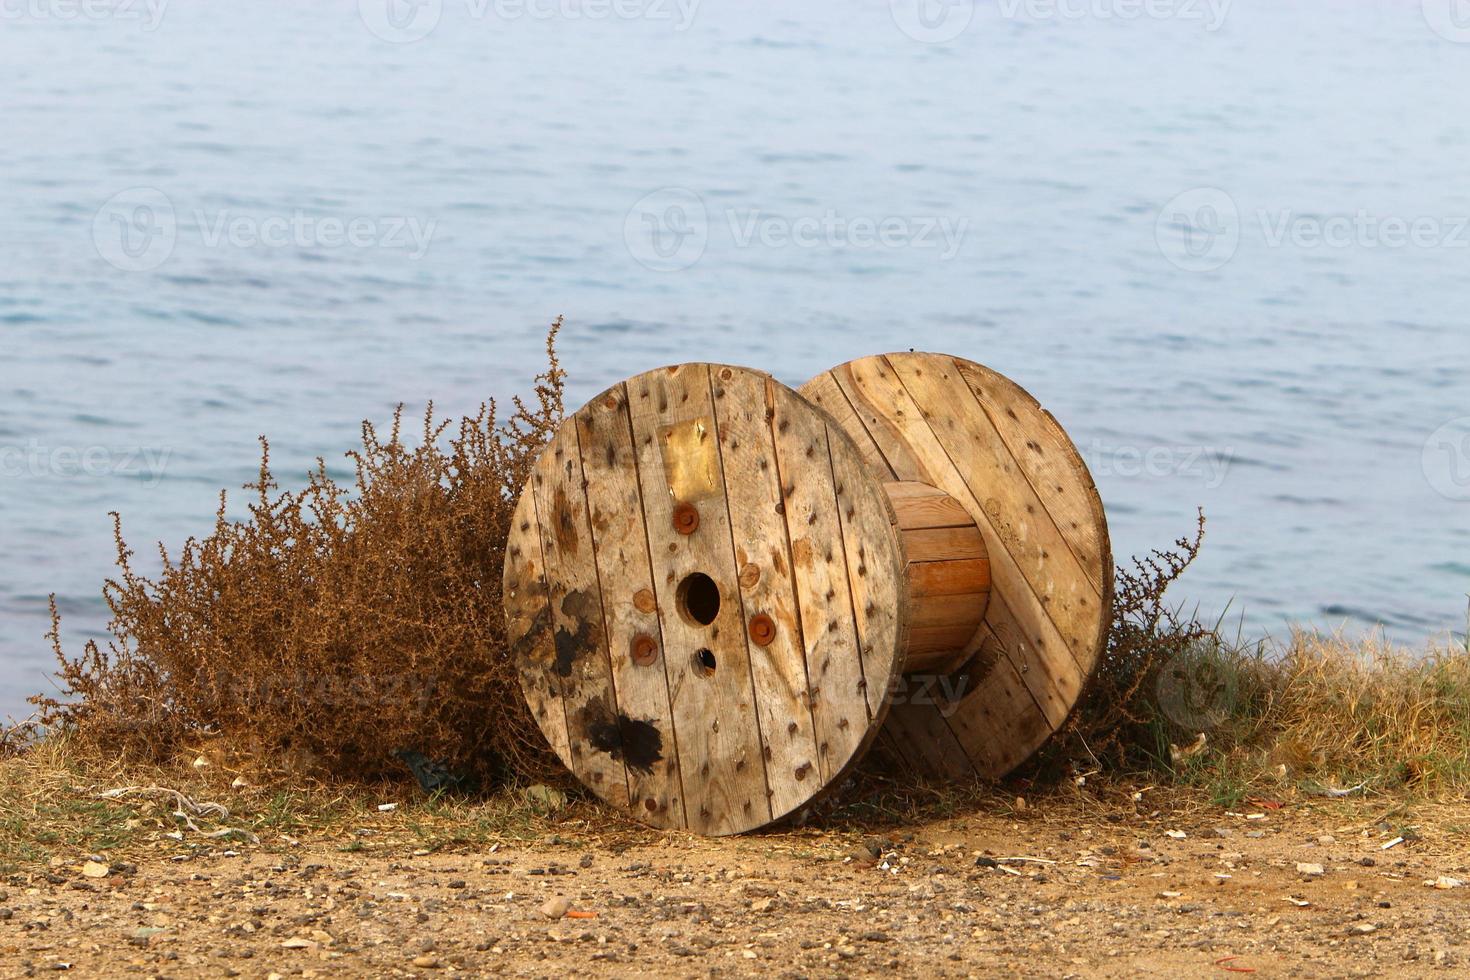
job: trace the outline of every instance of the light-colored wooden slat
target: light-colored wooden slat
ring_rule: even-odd
[[[895,465],[909,469],[913,468],[902,447],[894,444],[883,447],[868,433],[868,429],[830,371],[812,379],[800,388],[801,395],[827,413],[839,428],[847,433],[859,450],[868,472],[877,476],[880,480],[897,479]],[[887,456],[888,451],[896,454],[896,460],[891,462]]]
[[[768,378],[752,372],[717,366],[711,368],[713,399],[739,584],[738,600],[741,605],[770,794],[772,818],[783,816],[805,803],[812,795],[806,783],[822,779],[808,693],[807,665],[799,605],[785,520],[780,519],[782,508],[781,481],[768,414]],[[750,622],[763,614],[776,624],[771,641],[763,647],[750,639]]]
[[[940,356],[895,354],[885,359],[914,404],[952,458],[963,459],[962,473],[972,494],[983,506],[988,523],[1029,583],[1068,644],[1078,664],[1089,669],[1099,641],[1100,586],[1080,564],[1016,460],[983,412],[956,411],[954,406],[975,397],[952,359]]]
[[[881,720],[889,694],[885,678],[892,677],[895,657],[908,641],[909,592],[907,574],[896,548],[890,559],[884,557],[888,549],[878,545],[896,532],[892,506],[858,459],[835,448],[841,435],[829,425],[828,436],[840,534],[863,665],[864,687],[870,718]],[[876,563],[893,560],[894,568],[879,568]]]
[[[900,528],[905,530],[916,529],[933,529],[974,526],[975,521],[958,501],[941,492],[933,495],[901,495],[896,497],[890,492],[890,499],[894,502]],[[885,489],[902,484],[885,484]]]
[[[810,689],[809,695],[822,777],[831,781],[853,758],[872,724],[846,557],[842,547],[842,534],[826,424],[788,389],[769,386],[769,426],[773,435],[783,495],[782,510],[789,534]]]
[[[529,479],[520,496],[510,527],[503,578],[503,591],[510,655],[516,665],[528,706],[554,752],[570,768],[571,756],[559,681],[552,669],[555,656],[548,591],[540,540],[534,494]]]
[[[1013,610],[1044,662],[1057,672],[1078,672],[1077,659],[1064,635],[1034,591],[1018,560],[1007,550],[1007,541],[994,527],[985,510],[903,386],[884,359],[870,358],[843,366],[835,372],[844,391],[857,402],[872,403],[872,408],[859,413],[863,418],[874,417],[893,420],[870,432],[886,450],[885,440],[892,439],[910,447],[914,456],[922,456],[922,469],[902,475],[906,478],[930,483],[963,502],[974,516],[980,517],[991,568],[993,592],[1005,597],[1018,597]],[[1034,599],[1022,601],[1029,594]]]
[[[959,703],[945,709],[948,725],[981,776],[998,779],[1026,760],[1050,737],[1052,730],[1028,698],[1026,687],[1016,669],[1007,657],[996,655],[991,669],[982,682],[960,698]]]
[[[1001,642],[1008,658],[1030,692],[1034,702],[1053,728],[1060,727],[1079,698],[1087,677],[1069,661],[1044,655],[1033,635],[1028,633],[1022,621],[1006,598],[992,593],[987,611],[987,626]]]
[[[908,648],[909,655],[905,665],[905,672],[912,672],[920,667],[919,654],[930,653],[938,651],[953,651],[963,649],[974,636],[976,628],[963,625],[911,626]]]
[[[988,368],[970,362],[956,361],[957,369],[1015,459],[1086,572],[1101,592],[1110,594],[1113,571],[1112,557],[1100,501],[1095,485],[1075,447],[1055,418],[1018,385]]]
[[[890,480],[883,483],[884,490],[889,499],[894,502],[896,510],[899,501],[912,500],[922,500],[932,498],[941,498],[947,496],[943,491],[931,485],[925,483],[907,480]]]
[[[982,593],[935,597],[923,602],[914,602],[911,607],[910,623],[911,631],[931,628],[954,627],[968,625],[968,632],[961,643],[966,642],[979,626],[987,605],[988,596]]]
[[[617,722],[633,817],[662,827],[679,828],[686,826],[677,742],[666,674],[666,658],[660,654],[653,663],[634,663],[633,648],[640,637],[662,644],[625,388],[621,383],[596,397],[574,415],[592,527],[591,535],[605,616],[607,646],[617,698]]]
[[[911,594],[931,596],[979,593],[989,590],[991,583],[989,558],[910,563],[908,570]]]
[[[707,834],[728,834],[769,822],[771,813],[749,660],[734,569],[734,559],[707,364],[686,364],[640,375],[626,383],[651,554],[663,574],[654,576],[680,758],[702,762],[681,767],[689,828]],[[676,609],[676,590],[685,577],[698,571],[713,578],[721,598],[718,615],[710,625],[699,625]],[[689,503],[698,509],[699,529],[687,535],[676,532],[673,520],[675,503]],[[716,660],[713,671],[701,670],[698,651],[707,649]]]
[[[980,530],[972,524],[962,527],[904,530],[900,533],[905,555],[910,563],[968,559],[987,554],[986,543]]]
[[[560,679],[570,746],[572,772],[612,806],[628,806],[627,772],[622,760],[616,721],[616,696],[612,686],[600,588],[598,583],[580,458],[574,426],[562,426],[546,450],[553,464],[536,469],[533,482],[551,605],[555,653],[553,671]]]

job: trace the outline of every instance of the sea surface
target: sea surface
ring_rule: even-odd
[[[386,422],[397,403],[454,414],[528,389],[551,318],[566,315],[561,348],[576,404],[615,380],[663,363],[702,359],[761,366],[792,385],[856,355],[914,347],[962,354],[1016,378],[1059,418],[1085,455],[1105,499],[1118,561],[1191,531],[1197,506],[1210,518],[1206,546],[1175,597],[1279,637],[1296,621],[1416,643],[1464,629],[1470,571],[1470,22],[1450,2],[1291,0],[808,0],[384,0],[296,2],[14,0],[0,11],[0,713],[24,714],[24,695],[48,687],[47,594],[57,593],[69,651],[106,630],[101,588],[113,560],[111,511],[119,511],[143,568],[157,567],[153,547],[208,530],[220,491],[253,478],[264,433],[283,481],[298,484],[317,455],[342,471],[363,419]]]

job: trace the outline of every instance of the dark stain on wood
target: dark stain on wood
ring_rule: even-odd
[[[571,677],[576,659],[582,652],[591,648],[599,642],[600,636],[597,620],[601,613],[598,601],[584,590],[574,590],[566,595],[561,604],[562,613],[569,618],[575,629],[570,631],[565,625],[558,626],[555,635],[555,660],[553,668],[560,677]]]
[[[625,763],[629,769],[642,774],[651,774],[655,764],[662,760],[662,737],[660,731],[650,721],[634,719],[621,712],[614,714],[600,698],[589,702],[580,710],[577,721],[591,747]]]
[[[558,548],[568,557],[577,555],[579,548],[579,540],[576,527],[576,520],[565,487],[558,485],[554,493],[552,522]]]

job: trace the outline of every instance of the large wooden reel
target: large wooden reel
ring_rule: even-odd
[[[948,355],[909,352],[865,357],[834,368],[802,386],[801,393],[825,409],[857,443],[872,473],[880,480],[916,481],[945,491],[974,519],[984,539],[990,563],[991,591],[982,629],[964,647],[965,664],[952,673],[922,680],[910,677],[887,718],[882,747],[914,771],[938,777],[1002,777],[1028,758],[1064,723],[1077,702],[1105,644],[1111,617],[1113,565],[1103,505],[1082,457],[1056,420],[1016,383],[981,365]]]
[[[697,363],[653,370],[608,389],[562,423],[520,496],[507,549],[504,590],[512,649],[531,710],[556,753],[603,800],[654,826],[725,835],[758,828],[799,810],[831,790],[881,735],[887,756],[915,772],[944,778],[1004,775],[1031,754],[1068,717],[1106,637],[1113,573],[1101,503],[1079,455],[1055,421],[1016,385],[976,364],[942,355],[910,353],[860,359],[823,374],[796,392],[750,369]]]
[[[505,588],[509,630],[529,705],[556,753],[603,800],[652,825],[715,834],[737,833],[766,825],[804,806],[836,783],[876,737],[897,677],[907,622],[904,564],[891,510],[850,438],[806,400],[766,375],[743,368],[697,363],[653,370],[606,390],[564,422],[537,464],[519,502],[507,550]]]

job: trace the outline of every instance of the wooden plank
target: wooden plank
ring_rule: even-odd
[[[591,537],[605,615],[606,639],[617,702],[615,733],[626,769],[630,803],[635,818],[664,827],[686,827],[678,750],[664,657],[660,654],[651,662],[636,663],[632,654],[636,643],[650,641],[663,648],[625,388],[621,383],[593,399],[574,415],[592,529]]]
[[[611,682],[601,595],[593,556],[593,546],[575,427],[565,424],[556,432],[532,478],[549,589],[555,653],[552,671],[560,680],[574,774],[614,807],[628,807],[627,775],[619,747],[616,725],[616,695]]]
[[[911,594],[933,596],[987,592],[991,584],[989,558],[971,559],[911,563],[908,568]]]
[[[976,771],[985,778],[1000,778],[1030,757],[1051,736],[1052,728],[1031,704],[1024,682],[1009,658],[996,654],[991,670],[982,681],[960,697],[957,704],[944,708],[949,727],[975,765]],[[990,641],[1003,646],[1003,642],[991,634]]]
[[[675,500],[670,475],[716,471],[723,480],[707,364],[687,364],[644,374],[628,382],[627,390],[651,555],[661,574],[655,574],[655,588],[680,756],[692,761],[681,768],[689,828],[707,834],[733,833],[770,822],[771,812],[750,667],[741,612],[727,505],[722,489],[708,490],[703,480],[678,476],[674,482],[697,496]],[[681,582],[695,572],[712,577],[721,599],[716,617],[705,626],[677,611],[676,593]],[[691,534],[680,534],[673,525],[676,502],[697,508],[699,527]],[[707,651],[715,669],[703,669],[699,651]]]
[[[862,658],[865,694],[870,718],[880,721],[890,692],[875,679],[892,677],[895,658],[908,642],[909,589],[906,568],[869,568],[869,562],[884,562],[885,549],[875,545],[894,533],[895,516],[887,499],[858,458],[837,450],[839,432],[827,427],[841,541]]]
[[[1084,570],[1102,593],[1111,593],[1113,564],[1101,502],[1094,483],[1081,456],[1056,419],[1020,386],[984,366],[956,359],[957,369],[1057,526]]]
[[[975,500],[979,502],[991,530],[1024,577],[1065,640],[1077,664],[1089,670],[1098,647],[1101,600],[1100,586],[1079,562],[1003,440],[982,411],[955,411],[955,406],[975,397],[951,357],[897,354],[884,359],[951,458],[963,460],[962,475]]]
[[[955,651],[965,648],[976,632],[976,627],[966,624],[939,626],[911,627],[908,658],[905,670],[910,673],[919,666],[918,654],[940,651]]]
[[[882,448],[868,432],[868,428],[858,415],[847,395],[841,389],[831,371],[811,379],[800,388],[800,395],[826,412],[841,430],[851,438],[867,465],[867,471],[881,480],[897,479],[895,465],[911,471],[914,467],[902,445],[892,444]],[[895,453],[895,460],[890,462],[887,453]]]
[[[1008,539],[1001,536],[981,504],[896,375],[883,358],[871,358],[846,365],[836,371],[844,391],[854,400],[870,407],[860,415],[891,419],[871,434],[886,449],[887,440],[902,441],[911,447],[915,458],[922,457],[922,471],[901,474],[906,478],[930,482],[963,503],[980,520],[991,565],[993,592],[1016,600],[1012,609],[1049,671],[1078,674],[1077,658],[1066,637],[1054,621],[1047,606],[1041,602],[1016,558],[1007,549]]]
[[[926,601],[912,603],[910,619],[911,632],[928,628],[968,627],[959,645],[963,646],[979,627],[985,613],[988,597],[985,593],[976,593],[934,597]]]
[[[750,664],[773,819],[785,815],[805,803],[812,795],[806,783],[822,779],[811,709],[801,610],[792,569],[791,547],[782,513],[782,488],[772,431],[768,418],[769,380],[765,376],[727,367],[711,367],[713,401],[739,586],[738,598]],[[751,621],[762,614],[775,624],[770,641],[763,646],[751,640]]]
[[[811,708],[821,776],[830,781],[853,759],[872,723],[846,556],[842,548],[842,533],[827,425],[788,389],[769,386],[769,411],[782,492],[782,510],[788,530],[810,689],[808,699]],[[886,675],[874,683],[886,685]]]
[[[974,559],[988,554],[986,542],[980,531],[973,523],[967,526],[943,528],[927,528],[901,531],[900,537],[903,544],[905,556],[910,563],[968,559]]]
[[[957,500],[941,492],[923,495],[901,492],[896,495],[891,489],[912,484],[893,483],[885,485],[898,517],[898,526],[903,530],[975,526],[975,521]]]
[[[907,678],[906,688],[896,693],[884,726],[895,741],[903,745],[905,757],[921,777],[943,781],[975,779],[976,771],[967,751],[948,726],[938,707],[927,694],[921,696],[922,703],[914,703],[912,696],[918,693],[919,686]]]
[[[502,591],[507,618],[507,635],[510,655],[517,668],[529,709],[557,756],[570,768],[571,756],[559,679],[553,671],[555,655],[551,613],[532,483],[528,478],[514,513],[507,541],[507,559],[504,567]]]

